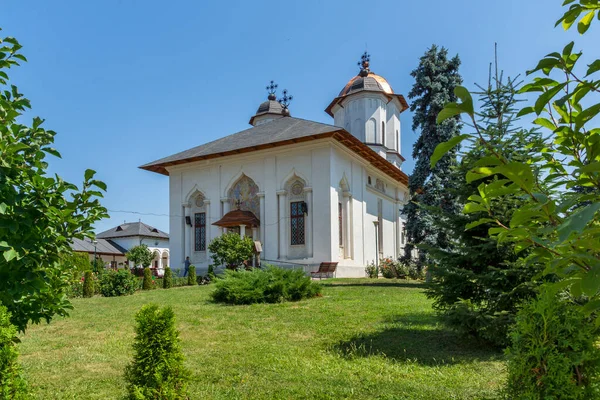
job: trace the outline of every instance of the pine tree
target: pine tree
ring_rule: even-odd
[[[416,246],[423,244],[445,248],[448,240],[444,231],[435,229],[433,218],[424,206],[439,208],[447,212],[457,212],[458,208],[452,193],[449,189],[448,171],[456,162],[456,150],[445,155],[432,170],[430,166],[430,158],[438,144],[447,141],[460,133],[461,125],[458,117],[449,119],[438,125],[436,121],[437,116],[446,103],[456,101],[454,88],[462,83],[462,79],[458,71],[460,63],[458,55],[448,60],[448,50],[434,45],[420,58],[419,66],[410,74],[416,79],[408,98],[412,99],[411,109],[414,113],[412,129],[421,133],[414,146],[412,155],[415,160],[415,168],[409,179],[409,188],[411,200],[404,209],[407,216],[406,230],[407,236],[404,259],[407,261],[411,259],[413,250]],[[420,270],[426,261],[426,251],[422,248],[419,252],[418,267]]]
[[[434,307],[446,317],[447,322],[463,334],[477,337],[498,346],[505,346],[509,343],[508,330],[513,323],[519,303],[534,297],[537,284],[533,279],[540,269],[525,264],[523,258],[527,251],[517,254],[509,243],[500,244],[488,235],[488,230],[499,226],[492,220],[478,225],[474,223],[487,215],[481,212],[449,212],[432,208],[426,209],[434,218],[433,228],[446,232],[452,239],[443,247],[427,246],[431,267],[431,281],[427,296],[434,299]],[[480,87],[481,110],[479,114],[482,125],[485,129],[484,134],[493,147],[511,161],[529,161],[534,159],[532,151],[542,144],[538,131],[519,128],[513,125],[516,118],[516,82],[510,79],[506,81],[497,72],[493,78],[491,73],[487,87]],[[450,170],[447,177],[458,204],[462,206],[467,203],[470,196],[481,196],[478,188],[481,183],[498,181],[501,177],[495,175],[468,183],[464,177],[475,167],[478,160],[492,154],[480,143],[476,142],[462,155],[459,165]],[[495,215],[507,226],[514,213],[522,204],[522,199],[511,194],[507,194],[492,204]]]

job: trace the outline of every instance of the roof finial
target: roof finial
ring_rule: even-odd
[[[369,73],[370,72],[369,67],[370,59],[370,55],[369,55],[366,50],[361,57],[361,61],[358,62],[358,64],[361,68],[359,75],[362,77],[366,77]]]
[[[283,97],[278,100],[280,104],[281,104],[283,108],[282,112],[284,116],[288,116],[290,115],[288,107],[290,103],[293,99],[293,96],[291,95],[288,96],[288,92],[286,88],[283,91]]]
[[[268,100],[274,101],[275,99],[276,101],[276,90],[278,86],[279,85],[275,84],[273,80],[271,80],[269,85],[265,88],[268,92]]]

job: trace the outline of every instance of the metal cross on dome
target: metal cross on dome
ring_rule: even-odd
[[[293,96],[289,95],[288,97],[288,93],[287,89],[284,89],[283,92],[283,97],[278,100],[281,105],[286,109],[287,109],[290,103],[293,99]]]
[[[370,60],[370,55],[369,55],[366,50],[361,57],[361,61],[360,61],[356,64],[364,68],[368,67]]]
[[[266,89],[270,95],[274,95],[278,86],[273,80],[271,80],[269,85],[266,88]]]

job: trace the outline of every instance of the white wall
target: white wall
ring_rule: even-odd
[[[190,256],[192,262],[200,273],[206,270],[210,261],[210,253],[191,251],[193,246],[192,229],[185,225],[186,204],[200,191],[209,205],[207,225],[207,242],[221,234],[222,229],[212,224],[222,217],[227,208],[225,199],[231,186],[244,174],[254,180],[263,199],[260,218],[261,224],[256,240],[261,240],[264,260],[305,264],[317,264],[324,261],[339,261],[338,276],[364,276],[365,263],[375,259],[374,229],[372,221],[377,218],[377,197],[384,199],[384,255],[391,256],[397,253],[395,238],[397,207],[396,190],[407,190],[379,171],[372,168],[356,155],[332,139],[324,139],[302,144],[297,144],[274,149],[169,167],[170,179],[170,222],[171,268],[182,268],[186,256]],[[287,182],[297,176],[304,182],[309,210],[305,220],[307,229],[305,246],[290,246],[289,195],[285,191]],[[344,230],[347,239],[344,250],[340,252],[338,221],[338,201],[342,201],[345,207]],[[367,175],[385,180],[388,196],[378,196],[376,191],[367,189]],[[342,179],[348,187],[346,199],[340,185]],[[280,196],[286,195],[286,200],[282,204]]]

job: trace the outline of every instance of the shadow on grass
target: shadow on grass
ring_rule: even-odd
[[[387,281],[383,280],[379,281],[364,281],[360,282],[338,281],[333,280],[327,281],[326,280],[320,281],[316,280],[315,282],[320,282],[323,286],[334,287],[338,286],[343,287],[351,287],[355,286],[360,287],[388,287],[411,288],[419,288],[423,289],[427,287],[427,284],[422,282],[416,281]]]
[[[451,365],[476,361],[490,361],[502,359],[502,353],[497,349],[487,346],[476,340],[461,337],[451,330],[443,326],[435,315],[429,314],[404,314],[384,322],[385,328],[377,332],[357,335],[349,340],[339,342],[333,346],[333,350],[347,358],[383,356],[394,361],[405,362],[412,362],[428,366],[436,366]]]

